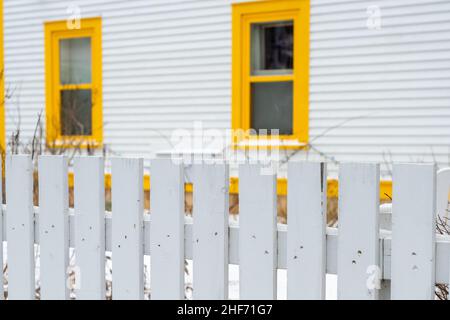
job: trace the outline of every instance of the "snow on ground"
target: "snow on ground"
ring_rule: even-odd
[[[239,266],[235,265],[229,265],[229,300],[235,300],[239,299]],[[277,288],[277,300],[287,300],[287,270],[278,270],[277,277],[278,277]],[[337,275],[327,275],[326,280],[326,300],[337,300]],[[187,268],[188,272],[188,275],[186,275],[186,283],[187,287],[191,288],[196,286],[192,282],[193,269],[193,265],[192,261],[188,260],[188,264]],[[191,290],[187,290],[187,295],[188,299],[192,299]]]
[[[235,265],[229,265],[229,300],[239,300],[239,266]],[[287,296],[287,270],[278,270],[277,276],[278,278],[277,286],[278,300],[286,300]],[[327,275],[326,280],[326,300],[337,300],[337,275]],[[186,273],[185,272],[186,292],[186,296],[188,299],[192,299],[192,288],[196,286],[193,283],[193,264],[192,260],[187,260]],[[151,286],[150,274],[150,268],[151,258],[145,255],[144,260],[145,299],[149,299],[149,295]],[[111,271],[112,267],[111,254],[107,253],[107,259],[105,268],[106,280],[109,282],[113,280]],[[35,246],[36,265],[36,287],[39,287],[40,266],[38,246]],[[74,257],[74,250],[70,249],[71,267],[76,264]],[[5,265],[7,261],[7,247],[5,242],[3,246],[4,261]],[[110,287],[107,293],[110,295]],[[74,298],[75,296],[72,292],[71,296]],[[7,285],[5,285],[5,289],[7,289]]]

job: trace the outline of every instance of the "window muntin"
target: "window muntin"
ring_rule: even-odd
[[[241,133],[233,138],[236,146],[256,145],[280,147],[293,148],[306,146],[308,142],[309,102],[309,0],[278,0],[274,1],[248,2],[233,5],[233,75],[232,126],[234,130],[242,129],[249,134]],[[269,129],[267,133],[263,131],[262,135],[255,135],[252,129]],[[271,141],[251,142],[250,140],[265,140],[264,136]],[[279,134],[269,131],[277,128]]]
[[[46,83],[47,143],[53,147],[100,147],[103,139],[102,120],[101,55],[101,18],[91,18],[81,20],[81,29],[68,29],[65,21],[46,23]]]

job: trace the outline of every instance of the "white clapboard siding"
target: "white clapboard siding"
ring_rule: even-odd
[[[6,157],[6,195],[8,204],[7,215],[8,265],[8,299],[12,300],[35,299],[35,273],[34,250],[34,229],[33,206],[33,172],[31,156],[25,155],[14,155]]]
[[[151,166],[152,185],[150,201],[152,222],[150,235],[151,251],[151,298],[156,300],[177,299],[184,299],[184,184],[183,165],[175,163],[172,159],[157,159],[152,161]]]
[[[288,166],[288,219],[287,248],[287,289],[288,299],[325,299],[326,263],[327,185],[326,165],[322,163],[292,162]]]
[[[378,164],[349,164],[340,164],[339,171],[339,227],[337,268],[338,272],[338,299],[378,299],[378,284],[375,278],[380,275],[379,252],[379,199],[380,169]]]
[[[143,267],[143,159],[137,159],[113,158],[112,163],[112,247],[113,271],[113,299],[123,300],[126,299],[143,299],[144,290]]]
[[[81,17],[102,17],[102,68],[104,144],[117,154],[149,157],[159,151],[171,149],[169,137],[174,129],[185,128],[194,131],[192,124],[200,120],[205,128],[231,129],[232,80],[232,10],[230,4],[250,0],[80,0],[72,1],[44,0],[4,0],[5,82],[15,98],[6,99],[6,137],[16,132],[19,121],[21,138],[25,141],[32,140],[40,111],[45,103],[45,57],[43,23],[67,19],[71,2],[81,9]],[[383,154],[389,152],[389,160],[402,161],[427,159],[445,165],[448,161],[450,107],[450,22],[448,18],[450,4],[449,0],[309,0],[311,7],[310,21],[309,116],[308,130],[315,147],[297,152],[292,158],[327,156],[342,161],[385,161]],[[374,5],[381,9],[380,29],[375,28],[378,17],[374,12]],[[329,170],[336,174],[335,166],[329,165]],[[16,106],[20,96],[20,109]]]
[[[75,159],[74,168],[74,198],[75,220],[75,231],[76,273],[78,273],[76,293],[77,299],[87,300],[96,299],[105,299],[105,208],[104,185],[104,167],[103,158],[95,157],[80,157]]]
[[[277,240],[276,236],[277,216],[276,175],[265,173],[261,165],[246,164],[240,166],[239,171],[240,178],[239,183],[240,196],[239,201],[239,214],[240,222],[239,245],[240,299],[276,299],[277,295],[277,275],[276,271],[277,257]]]
[[[41,299],[46,300],[63,300],[69,298],[69,291],[66,282],[66,275],[69,259],[69,232],[68,203],[68,162],[66,157],[62,156],[41,156],[39,159],[39,203],[40,209],[39,214],[40,263],[40,269]]]
[[[436,217],[436,200],[435,196],[436,182],[436,166],[432,164],[415,165],[411,164],[396,164],[393,169],[393,203],[392,230],[391,291],[392,299],[433,299],[435,288],[435,239]]]
[[[194,219],[193,232],[193,283],[194,289],[193,294],[195,299],[201,300],[212,299],[219,300],[228,299],[228,226],[229,204],[229,179],[228,166],[224,164],[204,164],[195,166],[194,171],[193,215]]]

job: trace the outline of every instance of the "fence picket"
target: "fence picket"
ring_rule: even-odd
[[[338,249],[338,299],[378,299],[378,292],[375,282],[371,282],[371,275],[375,281],[377,276],[381,276],[379,258],[379,195],[380,175],[379,164],[341,164],[339,168],[339,226]]]
[[[39,161],[39,228],[40,250],[40,267],[41,299],[46,300],[64,300],[69,298],[69,292],[66,282],[66,275],[69,259],[69,228],[68,205],[68,165],[67,158],[63,156],[40,156]]]
[[[435,288],[435,244],[436,212],[436,165],[421,164],[423,165],[399,164],[394,166],[393,177],[392,237],[391,279],[391,291],[392,299],[433,299]]]
[[[77,299],[88,300],[94,299],[99,300],[105,299],[105,208],[104,185],[104,166],[103,159],[98,157],[80,157],[75,159],[74,166],[74,198],[75,220],[75,230],[76,270],[80,276],[77,280],[79,286],[76,290],[76,295]]]
[[[143,215],[143,159],[112,159],[112,214],[105,211],[105,182],[103,157],[77,157],[74,162],[74,215],[68,207],[68,159],[63,156],[39,156],[39,208],[33,208],[33,164],[30,155],[6,155],[6,210],[0,205],[0,237],[8,245],[8,299],[35,299],[35,244],[40,246],[40,299],[68,299],[72,278],[68,279],[69,246],[75,249],[76,263],[70,271],[75,273],[76,299],[105,299],[105,251],[112,252],[114,270],[112,292],[114,299],[144,299],[144,255],[151,255],[151,299],[184,299],[184,259],[194,259],[194,299],[228,299],[228,263],[240,264],[240,299],[275,299],[277,295],[277,269],[287,269],[288,299],[323,299],[325,295],[325,273],[338,274],[338,299],[434,299],[435,283],[448,283],[450,245],[445,236],[436,235],[436,214],[445,215],[447,168],[437,174],[435,165],[394,165],[392,232],[380,230],[379,211],[380,166],[376,164],[341,164],[339,176],[339,228],[326,228],[327,186],[326,163],[290,162],[288,166],[288,225],[277,226],[277,176],[259,165],[246,164],[239,167],[239,225],[228,222],[229,198],[229,165],[214,163],[196,165],[187,171],[194,185],[193,218],[184,216],[184,166],[169,159],[152,160],[151,215]],[[0,300],[4,296],[0,277]],[[0,266],[3,260],[3,251],[0,245]],[[376,286],[382,275],[381,290]],[[2,200],[2,187],[0,183],[0,204]]]
[[[276,299],[277,295],[277,276],[276,272],[277,258],[277,243],[276,239],[277,215],[276,175],[264,173],[261,166],[250,164],[240,165],[239,172],[239,187],[240,193],[239,208],[240,230],[239,236],[240,284],[240,298],[245,300],[250,299]]]
[[[171,159],[156,159],[151,162],[152,179],[151,196],[151,228],[150,232],[151,254],[151,298],[157,300],[174,299],[184,299],[184,184],[183,165],[174,163]]]
[[[8,268],[8,299],[15,300],[35,299],[35,273],[34,250],[34,229],[33,196],[33,172],[31,156],[25,155],[12,155],[6,157],[6,194],[8,203],[7,214]]]
[[[223,300],[228,298],[228,227],[229,197],[228,190],[229,181],[228,166],[224,164],[213,164],[211,165],[197,165],[194,170],[194,199],[193,252],[194,268],[193,272],[194,298],[199,300],[212,299],[219,299]]]
[[[287,281],[288,299],[325,299],[326,265],[326,246],[327,200],[326,165],[321,163],[293,162],[288,165],[288,222],[287,245],[287,268],[288,276]]]
[[[132,300],[143,299],[144,290],[143,267],[143,159],[134,159],[114,158],[112,161],[112,248],[113,270],[113,299],[123,300],[127,299]]]

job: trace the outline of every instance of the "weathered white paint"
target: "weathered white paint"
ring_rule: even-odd
[[[104,166],[102,158],[94,157],[80,157],[75,159],[74,166],[74,189],[75,233],[74,238],[76,257],[76,267],[75,271],[79,273],[78,282],[79,286],[76,291],[76,295],[78,299],[88,300],[93,299],[105,299],[105,244],[105,223],[104,216],[105,208],[104,185]]]
[[[394,210],[393,231],[379,230],[377,221],[368,223],[379,211],[378,195],[379,165],[345,164],[341,167],[340,211],[341,217],[339,229],[327,228],[326,243],[326,273],[338,273],[345,286],[338,285],[346,296],[349,283],[354,287],[354,298],[368,297],[360,285],[366,270],[342,268],[342,264],[356,249],[360,260],[365,260],[364,252],[380,249],[379,260],[383,280],[393,279],[392,291],[394,299],[404,299],[433,298],[434,283],[448,283],[450,272],[450,236],[436,235],[434,227],[436,211],[436,165],[396,165],[394,169]],[[91,280],[97,263],[105,260],[104,250],[111,251],[120,264],[123,260],[115,254],[117,244],[123,236],[117,229],[132,229],[130,222],[133,217],[139,219],[141,236],[133,241],[134,245],[130,250],[142,250],[137,254],[129,255],[129,270],[134,271],[142,266],[134,262],[151,253],[153,264],[167,267],[153,270],[155,278],[172,280],[167,271],[177,276],[182,275],[184,259],[195,259],[199,252],[195,242],[199,233],[192,218],[184,216],[183,189],[184,183],[183,168],[172,159],[156,160],[154,168],[158,168],[152,190],[159,185],[158,193],[152,195],[155,215],[145,214],[142,222],[142,208],[135,210],[142,201],[142,160],[114,159],[113,168],[116,178],[112,188],[132,186],[125,194],[113,194],[116,211],[122,205],[136,214],[125,217],[110,213],[94,215],[103,232],[101,250],[91,254],[95,263],[89,264]],[[245,274],[241,274],[241,298],[275,295],[275,269],[291,269],[289,260],[292,241],[285,224],[276,226],[275,174],[270,174],[260,166],[247,164],[241,167],[241,226],[224,224],[224,232],[229,234],[228,252],[224,246],[223,254],[228,253],[228,263],[240,265]],[[8,252],[11,259],[19,259],[29,266],[21,271],[34,270],[33,249],[30,256],[23,254],[24,249],[33,248],[34,242],[44,247],[43,260],[49,259],[48,248],[54,249],[45,232],[49,222],[49,212],[67,211],[67,189],[67,163],[64,157],[47,156],[40,159],[41,208],[32,208],[32,166],[30,156],[8,156],[6,165],[7,179],[7,205],[2,207],[4,229],[10,246]],[[75,165],[75,198],[84,205],[90,200],[96,210],[104,204],[103,183],[103,158],[76,158]],[[211,209],[202,211],[226,217],[226,166],[215,164],[194,171],[196,183],[201,185],[198,192],[199,201],[207,190],[216,194],[220,210]],[[79,250],[79,233],[94,242],[97,231],[91,238],[85,228],[80,228],[80,203],[66,218],[69,233],[66,240],[69,246],[76,247],[77,253],[86,258],[85,252]],[[299,163],[289,166],[306,172],[298,177],[307,185],[306,173],[314,177],[322,198],[326,173],[320,164]],[[34,284],[27,288],[27,282],[16,274],[10,278],[10,298],[34,298]],[[172,281],[174,292],[163,291],[167,296],[175,293],[182,298],[184,279],[180,276],[177,281]],[[153,239],[158,232],[164,248],[175,249],[164,253]],[[130,276],[119,270],[119,294],[115,298],[120,298],[122,287],[120,281]],[[245,239],[250,237],[255,240],[260,236],[260,232],[271,237],[263,237],[259,245]],[[103,273],[93,285],[105,286]],[[350,233],[358,247],[352,251],[349,237]],[[50,195],[60,196],[61,201],[49,201]],[[157,295],[152,298],[160,299],[161,289],[153,287]],[[58,268],[52,280],[62,279]],[[166,262],[171,259],[180,264],[170,270],[173,265]],[[273,248],[272,260],[266,258],[270,253],[268,247]],[[405,229],[403,219],[412,220]],[[353,271],[353,278],[345,275],[347,270]],[[97,198],[97,202],[86,196],[83,192]],[[174,233],[177,242],[168,241]],[[29,201],[24,201],[23,194],[23,187]],[[260,276],[255,277],[247,271],[252,270]],[[92,188],[88,188],[86,182],[90,179]],[[29,236],[21,237],[19,247],[18,234]],[[171,176],[170,182],[161,178]],[[16,224],[25,229],[17,231]],[[83,293],[76,298],[86,299]],[[52,251],[60,259],[59,251]],[[10,268],[18,264],[10,261]],[[213,177],[209,171],[214,171],[217,176]],[[29,243],[24,247],[23,238]],[[25,285],[18,287],[19,280]],[[356,191],[357,200],[352,199]],[[324,209],[322,201],[319,209]],[[363,244],[364,251],[358,248]],[[255,220],[260,223],[251,225]]]
[[[288,276],[287,281],[288,299],[325,299],[326,266],[326,257],[327,189],[326,176],[327,178],[326,163],[290,162],[288,168],[288,208],[287,261]]]
[[[450,132],[448,124],[450,120],[450,37],[449,2],[441,0],[398,0],[392,1],[370,0],[311,0],[310,67],[310,140],[316,149],[298,152],[293,158],[322,158],[315,150],[341,161],[370,161],[383,163],[383,174],[390,175],[384,163],[392,161],[436,161],[441,167],[448,163]],[[169,139],[173,129],[186,128],[192,131],[193,121],[202,121],[205,128],[230,128],[231,118],[231,3],[243,1],[231,0],[200,1],[196,0],[79,0],[75,2],[81,10],[82,17],[103,16],[103,104],[105,145],[116,154],[132,156],[148,156],[161,149],[170,149]],[[21,137],[27,142],[33,135],[38,112],[45,109],[44,31],[42,26],[45,21],[63,20],[69,17],[67,1],[4,0],[5,66],[6,86],[15,94],[6,104],[7,138],[17,129],[19,105]],[[380,8],[380,29],[369,27],[377,25],[376,15],[370,16],[368,8]],[[330,171],[336,173],[335,166],[330,165]]]
[[[392,229],[391,288],[392,299],[433,299],[435,288],[435,239],[436,217],[436,200],[435,196],[436,184],[436,165],[429,165],[396,164],[394,168],[393,203]]]
[[[276,299],[277,295],[277,275],[276,271],[277,247],[276,229],[277,219],[276,175],[265,173],[262,166],[251,164],[245,164],[240,166],[239,171],[240,176],[239,185],[240,194],[239,201],[239,217],[240,223],[239,240],[238,244],[239,248],[239,262],[240,299],[246,300],[253,299]]]
[[[150,241],[152,254],[151,265],[151,298],[156,300],[177,299],[184,299],[185,290],[184,285],[184,261],[185,257],[184,246],[184,184],[183,165],[174,163],[171,159],[157,159],[152,161],[152,184],[150,202],[152,222],[150,236]]]
[[[66,157],[62,156],[41,156],[39,159],[39,199],[40,213],[39,226],[40,248],[40,297],[44,300],[64,300],[69,298],[69,291],[66,282],[67,274],[66,274],[69,263],[69,227],[68,208],[69,204],[68,197],[68,161]]]
[[[228,166],[222,163],[220,164],[210,164],[196,165],[194,168],[193,218],[194,216],[193,235],[193,273],[194,299],[201,300],[210,299],[221,300],[228,299],[228,227],[229,205],[229,179]]]
[[[338,255],[337,267],[338,273],[338,299],[366,299],[373,300],[378,298],[377,277],[382,276],[376,272],[381,271],[379,260],[379,193],[380,177],[379,164],[353,164],[340,164],[339,171],[339,222]]]
[[[449,284],[450,257],[450,236],[436,234],[436,283]],[[326,270],[327,274],[337,274],[337,257],[338,229],[327,227],[327,268]],[[287,226],[282,224],[278,224],[277,229],[277,258],[276,265],[277,269],[287,269]],[[382,243],[383,252],[381,253],[383,264],[382,268],[383,272],[383,279],[391,279],[391,231],[380,231],[380,240]],[[239,225],[232,223],[229,226],[229,264],[239,265]],[[184,228],[184,242],[185,258],[193,260],[193,223],[192,218],[186,216]],[[144,214],[144,255],[151,255],[150,235],[151,215]],[[106,230],[105,243],[106,251],[112,251],[112,216],[110,212],[105,212]],[[69,243],[71,248],[75,248],[75,217],[73,209],[69,209],[70,242]],[[39,241],[38,227],[39,221],[39,208],[35,207],[35,236],[34,241],[37,245]],[[6,241],[5,228],[8,220],[4,220],[4,241]],[[6,205],[2,210],[6,213]]]
[[[33,207],[33,171],[32,167],[31,156],[27,155],[8,155],[6,158],[6,195],[8,203],[7,220],[8,276],[8,300],[23,300],[35,298],[35,273],[34,250],[34,230]]]
[[[112,163],[112,248],[113,270],[113,299],[122,300],[127,299],[143,299],[144,292],[143,265],[143,163],[143,159],[135,159],[113,158]]]

